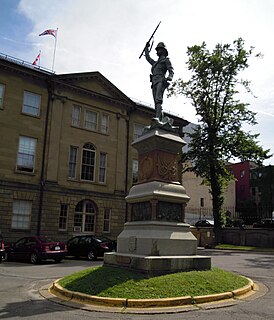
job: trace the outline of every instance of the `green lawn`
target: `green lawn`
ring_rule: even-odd
[[[242,246],[236,245],[224,244],[220,244],[218,245],[213,248],[220,249],[227,249],[248,251],[260,251],[265,252],[269,251],[270,252],[274,252],[274,248],[265,248],[250,246]]]
[[[248,284],[248,280],[238,275],[215,268],[209,271],[196,271],[175,273],[161,276],[152,277],[148,278],[144,275],[133,271],[105,266],[90,268],[65,277],[59,280],[59,284],[66,289],[70,290],[103,297],[138,299],[151,299],[186,296],[195,296],[212,294],[235,290]]]

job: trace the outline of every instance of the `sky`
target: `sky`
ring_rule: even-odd
[[[274,153],[274,41],[274,0],[125,0],[0,0],[0,52],[32,63],[41,49],[40,67],[52,69],[54,53],[55,37],[38,35],[47,29],[58,29],[54,66],[56,74],[98,71],[126,95],[145,104],[154,104],[149,81],[150,65],[144,57],[139,58],[145,44],[160,21],[162,21],[154,37],[154,45],[151,52],[152,58],[157,59],[155,48],[158,42],[164,42],[168,50],[170,59],[174,68],[174,80],[181,78],[187,80],[189,76],[187,69],[187,48],[205,42],[210,51],[219,43],[231,43],[240,37],[244,39],[246,48],[255,47],[255,51],[263,54],[262,60],[252,57],[249,61],[249,68],[240,76],[251,81],[251,87],[256,98],[248,93],[241,93],[241,102],[249,103],[250,110],[255,111],[258,124],[252,127],[246,126],[244,130],[259,134],[259,144],[265,149],[270,149]],[[164,98],[163,109],[191,122],[198,123],[194,108],[184,96]],[[264,162],[265,165],[274,164],[274,156]]]

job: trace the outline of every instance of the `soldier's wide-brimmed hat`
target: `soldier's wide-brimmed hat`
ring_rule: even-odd
[[[159,42],[155,49],[156,51],[158,51],[156,50],[161,48],[165,50],[166,54],[167,57],[168,53],[168,52],[164,43],[163,42]]]

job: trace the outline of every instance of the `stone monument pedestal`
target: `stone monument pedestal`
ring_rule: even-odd
[[[117,252],[106,253],[104,257],[104,264],[123,267],[147,273],[152,275],[195,270],[205,270],[210,269],[211,263],[210,258],[196,255],[197,244],[197,240],[190,231],[190,226],[184,223],[180,223],[153,221],[140,221],[136,222],[128,222],[124,225],[124,229],[118,238],[118,243]]]
[[[190,225],[183,222],[186,203],[189,199],[181,182],[181,175],[178,165],[179,158],[182,148],[185,143],[177,133],[164,130],[156,127],[146,132],[132,144],[138,151],[139,156],[138,183],[132,187],[126,199],[129,209],[128,222],[124,224],[124,229],[117,239],[117,252],[106,253],[104,257],[104,265],[109,265],[123,267],[151,274],[163,274],[173,272],[196,270],[206,270],[211,268],[211,258],[197,255],[197,240],[190,230]]]

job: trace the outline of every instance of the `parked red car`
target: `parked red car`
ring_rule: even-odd
[[[66,256],[67,252],[67,245],[63,242],[57,242],[52,240],[45,236],[31,236],[25,237],[20,239],[16,242],[7,247],[6,248],[6,252],[7,260],[29,260],[32,264],[36,264],[43,260],[51,259],[58,263]]]

